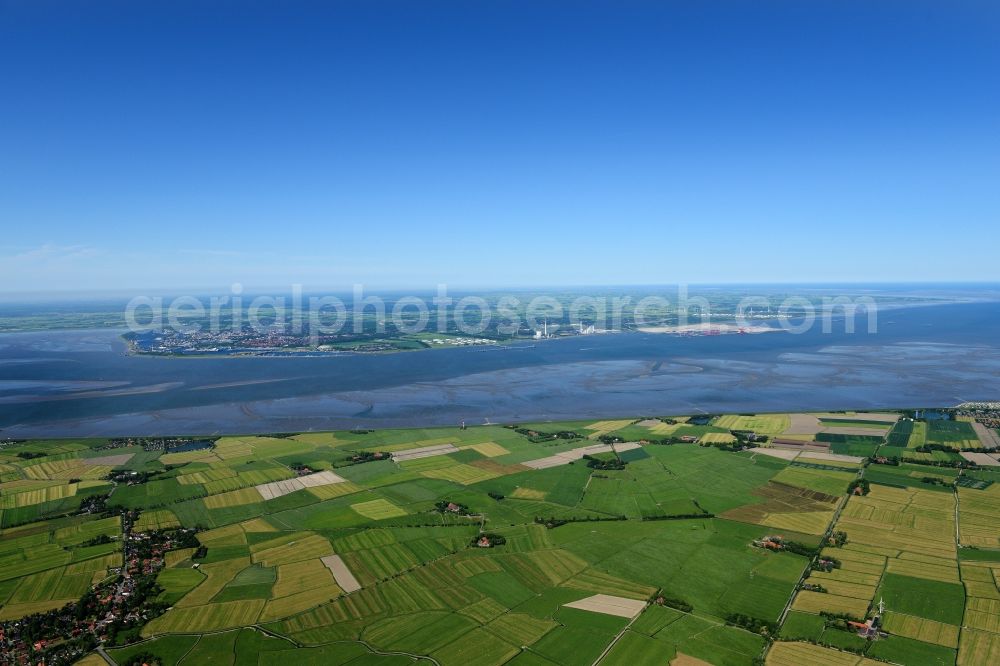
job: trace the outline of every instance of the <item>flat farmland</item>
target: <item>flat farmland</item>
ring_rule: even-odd
[[[879,598],[884,600],[888,607],[896,610],[887,614],[886,625],[893,634],[907,640],[893,641],[881,647],[874,654],[907,663],[922,651],[939,663],[952,663],[955,658],[955,649],[961,642],[960,636],[969,630],[969,621],[963,620],[963,607],[965,597],[962,586],[958,584],[887,574],[884,578],[879,590]],[[974,622],[974,613],[970,613],[970,619]]]
[[[248,557],[239,557],[216,563],[201,565],[198,571],[205,576],[205,580],[178,601],[174,606],[195,606],[209,603],[215,595],[221,591],[241,571],[249,567],[251,563]]]
[[[807,643],[787,642],[776,642],[769,651],[766,661],[767,666],[876,666],[882,662],[876,660],[868,659],[858,655]]]
[[[855,430],[889,432],[902,449],[924,424],[862,413],[725,415],[704,426],[653,418],[538,424],[521,427],[485,426],[224,437],[205,450],[176,453],[68,449],[32,460],[1,459],[0,501],[13,506],[19,493],[39,493],[40,503],[3,509],[6,520],[64,505],[71,512],[0,530],[0,617],[16,617],[73,602],[122,563],[121,518],[71,515],[84,495],[108,491],[107,481],[79,477],[76,495],[63,495],[74,472],[114,466],[150,473],[144,483],[120,484],[111,497],[112,512],[123,507],[139,510],[135,532],[195,528],[201,550],[189,542],[163,556],[157,599],[170,609],[141,626],[149,651],[171,655],[166,663],[278,664],[294,659],[363,664],[377,659],[370,650],[428,656],[444,665],[465,663],[590,666],[607,650],[601,663],[748,666],[766,651],[764,636],[726,623],[737,616],[773,623],[792,605],[779,635],[836,647],[777,641],[767,652],[767,664],[874,664],[875,657],[913,666],[991,659],[1000,622],[1000,556],[991,562],[1000,487],[987,472],[965,472],[956,495],[957,470],[919,465],[868,465],[867,458],[823,454],[787,459],[658,440],[690,433],[706,444],[732,442],[731,429],[807,439],[827,435],[844,447],[877,448]],[[822,611],[862,617],[881,596],[889,607],[883,622],[891,637],[872,647],[851,633],[825,627]],[[776,533],[838,562],[830,571],[810,571],[805,581],[826,591],[795,590],[812,557],[754,547],[754,541]],[[861,470],[874,474],[869,495],[845,497]],[[841,546],[820,542],[842,506],[835,529],[848,535]],[[585,454],[606,462],[620,456],[621,469],[589,468]],[[597,438],[610,433],[628,442],[617,451]],[[666,602],[691,604],[690,614],[654,603],[661,595]],[[478,546],[483,533],[492,547]]]
[[[996,528],[996,520],[1000,512],[1000,484],[995,483],[982,490],[963,487],[958,487],[959,511],[959,526],[960,538],[963,545],[996,549],[1000,548],[1000,535]]]
[[[211,631],[247,626],[254,624],[264,607],[264,600],[248,600],[207,604],[182,608],[175,608],[153,620],[143,628],[143,635],[148,637],[164,633],[191,633]]]
[[[841,471],[830,469],[818,469],[813,467],[797,466],[793,464],[780,471],[772,480],[779,483],[820,492],[833,497],[839,497],[845,494],[848,485],[856,476],[855,472],[847,470]]]
[[[989,664],[996,664],[1000,659],[1000,633],[987,632],[966,628],[962,633],[959,646],[957,662],[958,666],[979,666]]]
[[[476,627],[477,623],[469,617],[439,610],[418,612],[402,617],[376,621],[363,631],[362,638],[372,644],[382,646],[386,649],[404,650],[425,654],[442,647],[452,641],[454,636],[459,636]]]
[[[659,588],[672,597],[686,600],[701,611],[720,617],[736,612],[766,619],[776,619],[807,562],[805,558],[789,554],[766,553],[749,547],[752,541],[766,534],[767,529],[723,520],[709,521],[668,521],[633,524],[609,522],[605,529],[595,532],[585,523],[564,526],[555,531],[552,538],[556,544],[586,560],[596,569],[616,577]]]
[[[605,659],[611,664],[658,664],[671,657],[670,663],[679,666],[701,666],[706,663],[727,666],[751,663],[762,651],[764,641],[761,637],[701,616],[683,614],[668,608],[653,606],[644,611],[613,648]]]
[[[963,620],[963,628],[959,640],[958,663],[966,665],[985,663],[993,663],[1000,659],[1000,585],[1000,556],[990,555],[991,561],[961,561],[961,572],[966,594],[966,603]]]
[[[715,426],[732,430],[747,430],[762,434],[773,435],[778,435],[783,433],[791,427],[791,418],[786,414],[765,414],[761,415],[729,415],[721,416],[713,422]]]
[[[384,579],[398,573],[414,567],[419,564],[419,560],[408,547],[401,544],[391,544],[374,548],[344,553],[342,557],[349,567],[363,583],[367,581],[371,582]]]
[[[330,543],[326,538],[316,534],[303,533],[290,535],[286,538],[277,538],[281,543],[255,551],[252,556],[253,561],[264,566],[277,566],[305,560],[320,558],[333,553]],[[267,546],[272,542],[263,542],[262,546]]]
[[[699,443],[710,444],[731,444],[736,441],[736,437],[729,433],[709,432],[702,435],[699,439]]]
[[[506,642],[491,632],[481,629],[474,629],[457,640],[430,654],[444,666],[463,666],[473,661],[477,663],[495,665],[503,664],[520,651],[519,646]]]
[[[385,499],[377,499],[369,501],[351,504],[350,508],[357,513],[366,518],[373,520],[382,520],[406,515],[406,511],[397,506]]]
[[[902,489],[873,484],[869,496],[850,498],[837,527],[848,533],[852,544],[888,550],[898,556],[905,553],[954,562],[957,556],[955,540],[955,500],[953,495],[910,488]]]
[[[822,585],[829,594],[799,592],[792,606],[797,610],[814,613],[822,611],[844,612],[856,617],[863,617],[875,595],[885,569],[886,558],[880,555],[846,549],[827,548],[822,551],[823,556],[836,558],[840,563],[840,567],[830,572],[817,571],[811,572],[807,582]],[[840,610],[825,607],[828,602],[835,606]]]
[[[952,664],[961,641],[966,600],[958,569],[954,495],[922,489],[889,487],[872,483],[869,495],[850,497],[834,529],[846,534],[847,542],[841,546],[824,548],[821,555],[838,563],[831,571],[811,571],[807,583],[821,585],[825,592],[798,591],[791,607],[804,614],[843,613],[858,619],[868,618],[868,610],[884,600],[887,610],[882,624],[891,636],[872,646],[848,633],[828,630],[802,637],[836,645],[863,648],[872,656],[905,664]],[[812,658],[800,644],[791,647],[778,643],[769,654],[768,663],[783,663],[798,656],[805,660]],[[771,656],[775,649],[779,649],[775,662]]]
[[[181,526],[180,522],[175,514],[170,511],[165,509],[160,510],[144,511],[135,522],[134,529],[139,532],[154,530],[161,530],[179,527]]]
[[[604,434],[627,427],[632,424],[635,420],[606,420],[597,422],[584,426],[585,430],[590,431],[589,438],[595,439]]]
[[[306,490],[321,500],[333,499],[347,495],[363,491],[363,487],[350,482],[341,483],[317,486],[307,487]]]
[[[204,499],[205,506],[210,509],[226,508],[261,503],[263,498],[259,491],[254,487],[247,488],[225,492],[209,496]]]
[[[970,423],[962,421],[933,420],[928,422],[926,440],[928,444],[938,444],[955,448],[983,448],[975,430]]]
[[[78,487],[77,483],[64,484],[56,482],[31,489],[21,490],[15,487],[14,492],[0,496],[0,509],[8,509],[24,507],[62,499],[76,495]]]
[[[510,451],[499,444],[492,442],[484,442],[480,443],[464,445],[459,448],[467,448],[475,451],[485,456],[490,458],[508,455]]]
[[[458,463],[454,465],[439,469],[426,470],[421,472],[422,475],[431,478],[442,479],[454,482],[463,485],[468,485],[494,478],[497,474],[489,470],[469,464]]]
[[[762,499],[758,503],[750,504],[726,511],[721,515],[725,518],[808,534],[822,535],[832,520],[839,498],[825,493],[769,480],[766,484],[752,491],[753,495]]]
[[[97,519],[81,517],[39,522],[0,531],[0,619],[15,620],[29,614],[47,611],[77,600],[89,590],[94,581],[105,578],[109,568],[121,566],[120,520],[116,518]],[[95,545],[87,545],[94,539],[102,541]]]
[[[960,628],[956,625],[946,624],[914,616],[891,612],[886,615],[884,626],[890,633],[937,645],[952,648],[958,648]]]

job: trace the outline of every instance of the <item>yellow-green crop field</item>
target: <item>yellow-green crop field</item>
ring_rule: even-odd
[[[250,487],[208,496],[203,500],[207,509],[216,509],[240,506],[262,502],[263,498],[255,488]]]
[[[350,508],[359,514],[367,518],[374,520],[381,520],[406,515],[406,511],[387,500],[383,499],[378,499],[349,505]]]
[[[332,548],[329,541],[320,535],[303,533],[292,540],[276,546],[253,552],[253,562],[262,564],[267,567],[275,566],[317,558],[332,554]]]
[[[78,483],[63,484],[49,485],[39,488],[0,496],[0,509],[8,509],[29,506],[73,496],[77,493]]]
[[[962,632],[958,651],[957,666],[981,666],[1000,662],[1000,633],[988,632],[965,628]]]
[[[700,436],[699,442],[705,444],[731,444],[736,442],[736,437],[729,433],[709,432]]]
[[[886,630],[893,634],[951,648],[958,648],[960,628],[956,626],[918,617],[896,613],[887,613],[884,624]]]
[[[511,452],[500,445],[493,442],[484,442],[461,447],[459,448],[468,448],[489,458],[507,455]]]
[[[145,637],[163,633],[180,633],[207,632],[251,625],[255,624],[266,603],[262,600],[247,600],[207,604],[180,608],[176,607],[145,625],[142,632]]]
[[[987,548],[1000,548],[1000,530],[997,530],[997,516],[1000,516],[1000,483],[994,483],[984,490],[979,490],[959,487],[958,491],[960,514],[960,538],[963,545]]]
[[[320,486],[314,486],[306,488],[307,492],[322,500],[328,500],[364,491],[364,487],[358,485],[350,482],[331,484]]]
[[[141,532],[152,530],[162,530],[180,527],[181,524],[176,515],[170,511],[165,509],[161,509],[143,512],[134,524],[134,531]]]
[[[429,478],[434,478],[448,480],[463,485],[469,485],[494,478],[498,475],[494,473],[476,466],[459,463],[442,469],[428,470],[421,472],[422,475]]]
[[[630,425],[635,421],[632,420],[606,420],[595,422],[584,427],[592,432],[587,437],[591,439],[596,439],[605,434],[621,429]]]
[[[789,414],[763,414],[754,416],[742,415],[729,415],[721,416],[713,422],[713,426],[734,430],[749,430],[760,434],[779,435],[789,428],[791,424]]]
[[[790,642],[776,642],[769,651],[766,661],[767,666],[876,666],[884,662],[869,659],[853,654],[808,643]]]

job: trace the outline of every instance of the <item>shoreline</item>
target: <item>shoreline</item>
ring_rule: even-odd
[[[718,323],[705,322],[697,324],[673,325],[641,327],[636,330],[642,333],[678,335],[710,335],[757,334],[779,332],[788,332],[783,329],[761,324],[752,324],[742,325],[735,323]]]
[[[273,428],[255,429],[225,427],[216,429],[173,427],[163,430],[115,430],[91,431],[81,434],[75,430],[90,419],[83,419],[35,426],[28,424],[0,428],[0,442],[8,439],[15,440],[50,439],[57,440],[117,438],[130,437],[214,437],[265,436],[283,432],[320,433],[344,431],[358,428],[373,430],[417,430],[428,428],[459,427],[462,422],[469,428],[481,426],[516,426],[523,423],[561,423],[585,420],[614,420],[711,416],[736,412],[726,409],[711,411],[696,408],[688,412],[666,412],[656,415],[619,412],[605,412],[554,414],[547,417],[525,414],[522,418],[492,417],[473,417],[456,421],[452,419],[430,419],[419,422],[403,419],[379,419],[367,421],[362,417],[329,417],[329,427],[299,427],[294,423],[284,423],[288,429]],[[740,412],[754,415],[785,414],[832,414],[901,413],[905,411],[959,409],[962,403],[949,405],[911,405],[815,406],[808,409],[762,410]],[[119,414],[117,418],[146,418],[148,423],[161,422],[161,414]]]

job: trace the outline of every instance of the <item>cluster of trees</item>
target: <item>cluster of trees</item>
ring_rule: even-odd
[[[772,622],[739,613],[732,613],[726,617],[727,624],[741,627],[749,631],[766,636],[773,636],[777,634],[778,626]]]
[[[19,458],[27,460],[34,459],[46,456],[48,454],[37,452],[25,451],[23,452],[19,452],[15,455]]]
[[[581,439],[583,437],[574,431],[569,431],[543,432],[516,426],[506,426],[517,433],[527,438],[534,443],[539,443],[548,441]]]
[[[784,551],[808,557],[815,557],[818,552],[817,548],[808,546],[799,542],[791,541],[783,541]]]
[[[650,516],[642,516],[640,520],[644,521],[678,520],[693,519],[700,519],[715,518],[714,514],[702,512],[703,513],[677,514],[670,514]]]
[[[908,457],[903,457],[902,462],[913,464],[917,464],[936,467],[944,467],[960,469],[969,468],[975,468],[979,466],[975,463],[964,459],[948,460],[933,460],[919,459]]]
[[[379,451],[376,452],[367,451],[357,452],[348,459],[345,462],[350,465],[359,464],[381,460],[387,460],[392,456],[388,453]]]
[[[492,491],[488,491],[488,496],[497,501],[501,501],[501,500],[505,499],[505,495],[498,492]]]
[[[78,514],[100,514],[108,516],[112,515],[108,510],[106,504],[109,494],[100,494],[87,497],[82,500],[79,506]]]
[[[846,532],[837,530],[833,532],[828,538],[827,541],[828,545],[835,547],[843,547],[848,541],[848,536]]]
[[[824,620],[825,626],[828,628],[840,629],[848,631],[852,631],[849,622],[864,622],[864,619],[858,618],[846,613],[835,613],[827,611],[820,611],[820,615]]]
[[[624,515],[610,517],[569,517],[559,518],[551,517],[547,518],[539,517],[535,517],[534,522],[545,526],[550,529],[569,523],[586,522],[606,522],[623,521],[627,519]]]
[[[925,484],[947,486],[949,486],[953,484],[938,477],[922,477],[921,482]]]
[[[682,441],[677,437],[666,437],[668,438],[652,439],[643,438],[642,443],[648,445],[672,445],[682,443]]]
[[[848,494],[855,494],[855,489],[860,488],[862,495],[868,495],[870,491],[870,484],[868,480],[862,478],[853,480],[849,485],[847,489]]]
[[[505,536],[493,533],[482,533],[471,540],[471,545],[474,546],[482,547],[481,543],[488,542],[490,548],[506,544]]]
[[[151,480],[172,470],[173,466],[167,466],[162,470],[146,471],[136,472],[125,470],[111,471],[104,479],[117,483],[144,484]]]
[[[750,445],[738,441],[734,443],[729,444],[725,443],[702,443],[701,446],[711,446],[720,450],[730,452],[740,452],[746,449]]]
[[[82,548],[110,543],[114,540],[106,534],[102,534],[88,540],[84,541],[77,545],[77,547]]]
[[[616,456],[610,458],[604,459],[588,455],[584,455],[583,457],[587,462],[587,466],[592,469],[605,470],[624,470],[626,466],[626,463]]]
[[[980,451],[981,449],[970,447],[959,448],[937,443],[928,443],[915,448],[915,451],[923,453],[930,453],[936,451],[941,451],[950,453],[971,452]]]
[[[658,593],[651,599],[651,603],[662,606],[665,606],[688,613],[693,612],[694,608],[690,603],[682,599],[669,597]]]
[[[899,457],[897,456],[882,456],[874,455],[870,457],[871,463],[897,466],[903,463],[913,464],[937,467],[945,467],[959,469],[971,468],[974,469],[979,466],[974,462],[963,459],[945,460],[935,460],[921,459],[908,456]],[[958,454],[960,450],[947,447],[941,447],[941,445],[933,445],[935,450],[944,451],[950,453]],[[919,447],[912,450],[919,452],[925,447]],[[979,449],[964,449],[967,451],[975,451]],[[925,453],[931,452],[931,449],[926,449]]]
[[[762,443],[766,443],[769,439],[767,435],[759,434],[753,431],[747,430],[730,430],[730,434],[737,438],[738,442],[745,444],[752,443],[757,444]]]
[[[841,567],[841,562],[835,558],[829,557],[823,557],[818,559],[811,564],[811,570],[817,571],[828,572]]]

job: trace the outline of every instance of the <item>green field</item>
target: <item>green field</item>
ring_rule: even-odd
[[[79,598],[121,564],[121,509],[136,510],[135,532],[194,530],[202,548],[171,552],[154,576],[161,609],[135,630],[149,641],[108,651],[119,662],[145,650],[169,664],[398,663],[400,653],[428,656],[443,664],[589,664],[607,650],[601,664],[641,664],[690,659],[728,666],[748,665],[765,653],[765,637],[732,624],[735,616],[776,624],[789,601],[794,602],[778,631],[783,640],[809,641],[903,664],[954,664],[960,652],[959,626],[972,621],[978,633],[965,639],[965,651],[990,654],[992,631],[1000,631],[1000,590],[991,605],[992,565],[1000,572],[1000,550],[956,549],[954,516],[957,470],[916,464],[847,466],[837,461],[788,460],[697,445],[650,443],[620,454],[623,469],[592,469],[580,458],[537,470],[525,464],[596,443],[601,434],[654,440],[681,432],[721,439],[731,429],[777,434],[788,428],[789,415],[719,415],[707,427],[632,419],[533,424],[526,435],[502,426],[226,437],[215,448],[169,456],[132,445],[124,469],[153,473],[144,483],[118,486],[108,500],[111,516],[73,515],[82,500],[110,486],[103,478],[80,481],[75,496],[56,491],[87,466],[85,458],[113,455],[100,442],[25,442],[0,453],[0,495],[7,497],[0,534],[0,621],[60,607]],[[807,548],[818,548],[860,467],[873,493],[848,501],[838,519],[849,540],[841,549],[825,548],[842,563],[834,572],[812,572],[828,593],[795,592],[811,557],[753,546],[755,541],[776,533]],[[997,497],[991,472],[974,471],[962,477],[959,531],[970,544],[990,546]],[[852,633],[825,626],[820,609],[861,614],[882,596],[897,634],[873,647]],[[885,450],[913,452],[913,441],[961,441],[965,423],[900,421],[888,432]],[[291,486],[267,501],[254,485],[293,480],[298,465],[333,472],[347,481],[312,487]],[[615,614],[565,607],[596,595],[639,601],[641,611],[632,624]],[[353,464],[352,455],[396,451],[451,443],[458,451],[396,463],[388,459]],[[833,451],[867,456],[882,445],[881,438],[829,434]],[[474,546],[481,530],[502,537],[505,543],[487,549]],[[645,602],[658,596],[693,608],[690,613]],[[575,431],[577,438],[547,439],[537,433]],[[53,495],[30,505],[23,493]],[[19,461],[17,451],[52,454]]]
[[[938,444],[955,448],[981,448],[981,444],[971,424],[962,421],[932,420],[927,423],[927,431],[926,440],[928,444]]]

